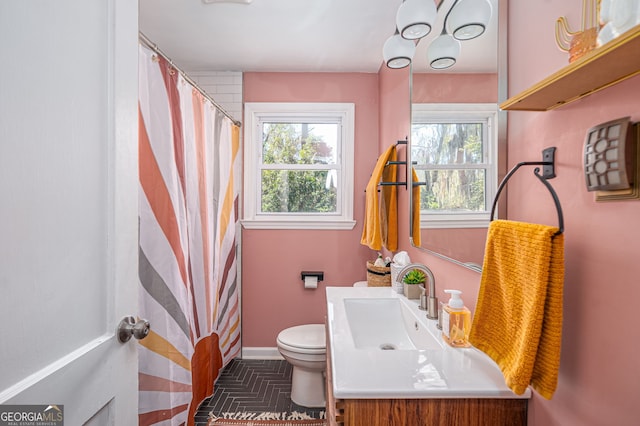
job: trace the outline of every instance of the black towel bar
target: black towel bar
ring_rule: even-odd
[[[379,181],[378,186],[404,186],[406,189],[407,183],[405,182],[380,182]],[[390,165],[406,165],[407,161],[387,161],[384,167],[386,167]],[[395,145],[407,144],[408,143],[408,139],[404,139],[406,140],[398,140]],[[366,188],[364,192],[366,193]],[[378,192],[380,191],[378,188]]]
[[[535,167],[534,172],[535,176],[543,183],[552,195],[556,208],[558,216],[559,230],[556,235],[563,233],[564,229],[564,225],[563,214],[559,199],[553,187],[549,184],[548,179],[556,178],[555,171],[555,147],[543,149],[543,161],[539,162],[520,162],[510,170],[501,182],[499,186],[495,197],[493,203],[491,211],[490,220],[494,220],[494,216],[498,201],[500,195],[507,182],[518,169],[523,166],[530,166],[534,165],[539,166],[543,166],[543,172],[540,176],[540,167]]]
[[[406,182],[381,182],[377,185],[382,186],[405,186],[406,188]]]

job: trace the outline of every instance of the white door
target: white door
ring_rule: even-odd
[[[64,410],[64,425],[137,425],[137,345],[135,338],[123,345],[115,338],[115,327],[124,315],[136,315],[138,286],[137,265],[137,0],[1,0],[0,5],[0,209],[0,414],[11,404],[54,405]]]

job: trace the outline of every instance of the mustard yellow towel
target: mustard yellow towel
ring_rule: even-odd
[[[413,231],[413,235],[412,237],[414,245],[419,246],[421,245],[421,239],[420,216],[420,199],[421,185],[416,185],[412,187],[413,208],[412,213]],[[412,168],[412,182],[418,182],[418,176],[414,168]]]
[[[491,357],[498,365],[503,373],[507,385],[517,394],[523,394],[530,383],[544,398],[550,399],[556,390],[561,348],[563,288],[564,280],[564,234],[553,236],[559,229],[555,227],[502,220],[497,220],[490,223],[488,234],[479,293],[470,336],[471,343]]]
[[[381,196],[379,198],[378,187],[379,182],[396,182],[397,166],[393,165],[385,166],[388,161],[397,161],[396,145],[392,145],[379,157],[366,188],[365,203],[365,213],[363,231],[361,243],[375,250],[380,250],[383,244],[390,251],[397,251],[397,187],[393,185],[382,186],[380,192]]]

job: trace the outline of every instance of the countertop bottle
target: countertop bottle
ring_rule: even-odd
[[[462,292],[458,290],[446,290],[444,291],[452,296],[443,308],[442,319],[443,340],[453,347],[460,347],[462,348],[471,346],[468,339],[471,326],[471,314],[469,309],[465,307],[461,296]]]
[[[374,266],[379,267],[384,267],[387,265],[382,257],[381,253],[378,253],[378,256],[374,263]]]

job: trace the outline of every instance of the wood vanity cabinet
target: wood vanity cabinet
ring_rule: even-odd
[[[333,376],[331,368],[331,350],[329,340],[327,336],[326,402],[327,424],[331,426],[485,426],[527,426],[527,405],[528,399],[336,399],[333,394]]]

